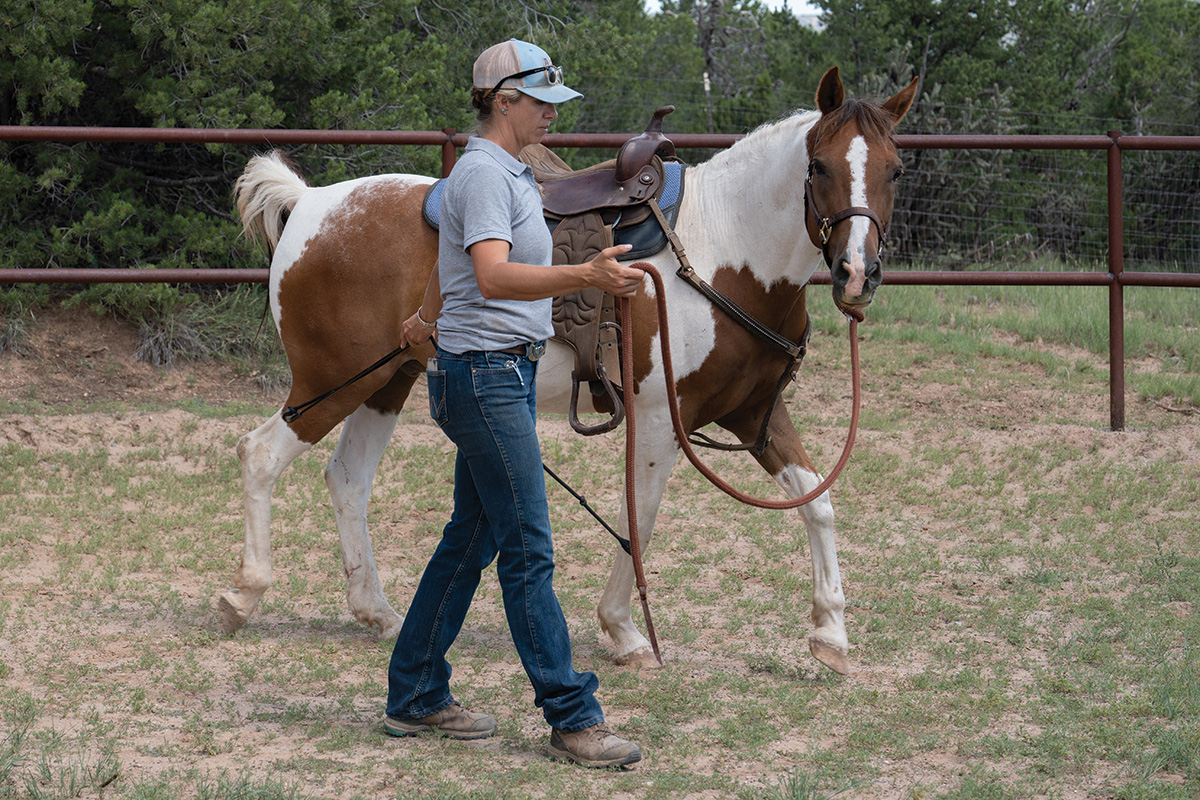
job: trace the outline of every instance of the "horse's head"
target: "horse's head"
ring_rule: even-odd
[[[869,304],[882,278],[881,258],[893,209],[896,180],[904,172],[891,134],[914,102],[918,79],[879,106],[847,98],[836,66],[825,72],[815,97],[821,117],[808,133],[809,162],[806,183],[806,226],[813,244],[820,248],[831,271],[834,302],[845,311],[857,310]]]

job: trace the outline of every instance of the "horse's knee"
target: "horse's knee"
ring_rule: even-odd
[[[264,482],[269,486],[273,485],[276,475],[272,474],[271,464],[273,460],[271,456],[271,448],[264,443],[259,431],[255,430],[241,437],[236,448],[242,472],[243,487],[249,490],[260,488]]]
[[[240,438],[236,447],[236,451],[244,472],[248,469],[260,468],[268,462],[271,449],[265,440],[262,427],[247,433]]]
[[[802,516],[808,531],[832,531],[835,523],[835,513],[831,502],[827,493],[816,499],[802,510]]]

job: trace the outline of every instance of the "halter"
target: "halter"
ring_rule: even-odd
[[[804,184],[806,208],[806,214],[811,214],[817,225],[820,242],[813,241],[814,245],[818,246],[828,264],[831,260],[827,251],[828,242],[834,226],[846,219],[858,216],[865,217],[875,224],[879,237],[878,257],[882,257],[887,238],[887,228],[871,208],[863,206],[851,206],[828,217],[821,214],[816,205],[812,184],[813,161],[810,159]]]

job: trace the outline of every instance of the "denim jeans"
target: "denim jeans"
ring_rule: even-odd
[[[605,720],[594,694],[599,682],[593,673],[574,671],[566,621],[553,589],[553,549],[540,450],[536,429],[536,362],[511,354],[472,352],[459,355],[438,351],[436,368],[427,371],[431,415],[457,447],[454,482],[454,509],[437,548],[423,574],[396,643],[389,667],[388,716],[419,719],[437,712],[454,702],[449,687],[451,669],[445,656],[459,632],[483,571],[495,558],[507,621],[519,656],[535,692],[535,703],[553,727],[572,733]]]

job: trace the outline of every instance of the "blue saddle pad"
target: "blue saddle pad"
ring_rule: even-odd
[[[638,225],[615,229],[615,244],[631,244],[633,249],[621,257],[621,261],[631,261],[650,256],[662,250],[667,245],[667,239],[656,219],[652,216]],[[658,203],[669,224],[673,227],[677,219],[684,188],[684,173],[687,166],[681,162],[664,162],[664,185]],[[427,223],[436,230],[440,228],[440,206],[444,183],[443,179],[433,184],[427,192],[423,203],[422,212]],[[557,226],[558,220],[546,220],[551,232]]]

